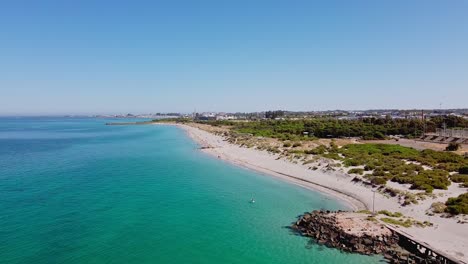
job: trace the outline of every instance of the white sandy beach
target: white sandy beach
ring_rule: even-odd
[[[186,125],[176,125],[186,131],[188,135],[203,147],[202,151],[213,156],[244,167],[285,180],[309,189],[315,190],[334,197],[347,204],[350,209],[372,209],[374,193],[372,189],[361,184],[352,182],[352,177],[340,171],[326,171],[322,169],[314,171],[309,169],[310,165],[297,164],[283,159],[279,159],[277,155],[255,149],[241,147],[227,142],[221,137],[200,129]],[[435,226],[425,228],[417,227],[406,228],[398,227],[405,232],[418,241],[424,242],[435,249],[462,261],[468,264],[468,226],[464,224],[459,224],[455,218],[442,218],[438,216],[426,216],[426,211],[433,202],[446,200],[448,196],[453,197],[459,195],[464,190],[452,184],[447,192],[445,191],[444,196],[423,201],[416,205],[401,206],[396,198],[387,197],[377,192],[375,194],[375,211],[384,210],[395,212],[400,212],[419,221],[429,221]]]

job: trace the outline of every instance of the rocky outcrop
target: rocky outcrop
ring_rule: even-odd
[[[366,215],[357,213],[337,211],[338,212],[324,211],[313,211],[302,216],[292,225],[292,229],[304,236],[311,237],[316,243],[330,247],[339,249],[343,251],[368,255],[379,254],[383,255],[390,263],[443,263],[435,259],[424,258],[417,252],[409,252],[399,245],[399,236],[383,225],[371,219]]]

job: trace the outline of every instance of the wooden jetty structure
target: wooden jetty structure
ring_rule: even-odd
[[[400,246],[411,252],[420,252],[421,260],[423,264],[425,259],[433,259],[437,261],[437,263],[446,264],[468,264],[468,263],[457,259],[444,253],[434,249],[426,243],[418,240],[414,238],[409,234],[390,225],[385,224],[386,227],[396,234],[399,238],[399,242]]]

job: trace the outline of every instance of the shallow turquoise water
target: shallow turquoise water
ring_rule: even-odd
[[[103,119],[16,118],[0,118],[0,263],[205,263],[377,263],[382,258],[340,253],[336,250],[309,244],[307,239],[292,234],[286,227],[302,212],[320,208],[339,209],[343,205],[317,193],[213,159],[199,152],[196,145],[179,128],[160,126],[105,126]],[[257,200],[255,204],[248,203],[252,196]]]

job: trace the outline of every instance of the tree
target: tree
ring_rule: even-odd
[[[278,110],[276,111],[269,111],[265,112],[265,117],[269,119],[276,119],[278,117],[284,116],[284,111]]]

